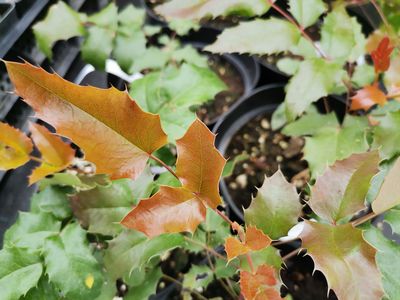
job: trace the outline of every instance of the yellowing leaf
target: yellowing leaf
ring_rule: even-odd
[[[92,274],[90,274],[86,277],[85,282],[85,284],[90,290],[93,286],[94,282],[94,278]]]
[[[135,178],[142,172],[151,153],[167,143],[167,137],[161,127],[159,116],[144,112],[139,107],[129,96],[127,92],[122,92],[114,88],[105,90],[86,86],[79,86],[65,80],[55,74],[51,74],[41,69],[27,63],[6,62],[6,66],[17,93],[35,110],[37,116],[55,127],[58,133],[70,138],[84,150],[86,159],[96,164],[98,173],[110,174],[113,179],[128,177]]]
[[[381,275],[378,270],[375,260],[376,250],[364,241],[361,230],[355,228],[350,224],[335,226],[308,221],[306,220],[304,224],[304,228],[300,236],[302,240],[302,246],[307,250],[307,254],[313,259],[315,265],[315,269],[321,271],[326,277],[328,284],[328,289],[332,289],[335,293],[339,300],[374,300],[381,299],[384,294],[381,283]]]
[[[372,208],[375,214],[379,214],[388,210],[395,206],[400,205],[400,159],[397,160],[386,176],[376,198],[372,204]]]
[[[215,208],[221,203],[218,188],[219,181],[225,164],[225,160],[214,146],[214,141],[215,137],[203,123],[197,119],[189,128],[185,135],[177,142],[177,148],[178,156],[176,173],[182,183],[182,187],[176,188],[165,186],[161,186],[160,190],[150,198],[141,200],[137,206],[122,220],[122,224],[127,227],[138,230],[151,237],[155,236],[168,232],[179,232],[183,231],[194,232],[198,225],[205,219],[206,213],[206,205]]]
[[[229,261],[236,257],[247,253],[251,251],[255,251],[260,250],[267,247],[271,244],[271,239],[260,230],[253,226],[246,227],[245,240],[246,241],[242,242],[237,239],[233,237],[228,237],[225,242],[225,250],[227,254],[228,260]]]
[[[5,123],[0,122],[0,170],[7,170],[19,167],[29,161],[29,155],[33,149],[33,145],[31,141],[24,133],[13,127]]]
[[[75,151],[67,144],[63,142],[61,138],[53,134],[43,126],[36,124],[31,124],[30,129],[32,134],[32,138],[36,146],[41,153],[42,157],[42,163],[39,167],[35,168],[29,178],[30,185],[45,177],[48,175],[58,172],[64,169],[71,164],[73,160],[75,155]]]
[[[377,104],[381,105],[382,107],[387,101],[387,99],[385,93],[380,90],[377,85],[369,85],[357,91],[356,95],[355,95],[351,98],[352,100],[350,110],[357,110],[361,109],[365,111],[367,111],[373,106]]]
[[[277,279],[276,271],[273,267],[266,265],[260,265],[254,274],[242,270],[240,273],[240,284],[241,292],[245,299],[246,300],[281,300],[280,293],[276,286],[277,286],[279,282]]]
[[[370,186],[370,182],[373,176],[379,171],[378,167],[380,159],[378,151],[364,153],[351,155],[349,158],[335,162],[335,164],[327,169],[323,175],[317,178],[315,185],[311,188],[311,197],[308,203],[314,212],[320,217],[332,223],[351,215],[354,214],[365,207],[365,198]]]
[[[214,146],[215,135],[211,133],[207,126],[197,119],[190,127],[185,135],[176,142],[178,156],[176,166],[176,173],[182,183],[184,188],[196,194],[200,199],[208,204],[211,208],[215,208],[221,203],[221,199],[219,195],[219,183],[226,161]]]

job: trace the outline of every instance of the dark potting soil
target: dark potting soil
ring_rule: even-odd
[[[197,109],[197,115],[204,123],[209,124],[214,123],[216,119],[228,110],[230,106],[236,102],[244,93],[244,84],[241,76],[235,68],[227,61],[223,59],[223,57],[213,55],[208,58],[209,67],[214,71],[227,86],[227,90],[218,93],[213,100],[204,104]]]
[[[272,131],[270,127],[270,115],[264,114],[253,119],[240,129],[233,137],[227,150],[226,157],[232,158],[243,153],[247,155],[248,159],[236,164],[233,174],[225,179],[230,195],[238,207],[243,207],[247,208],[250,204],[252,196],[256,194],[256,187],[260,187],[264,181],[265,176],[271,176],[280,168],[287,179],[291,181],[300,191],[305,186],[309,179],[309,175],[306,162],[302,158],[301,150],[304,144],[303,138],[289,137],[284,135],[278,131]]]

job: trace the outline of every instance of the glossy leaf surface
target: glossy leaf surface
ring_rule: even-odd
[[[377,104],[381,106],[383,106],[387,101],[385,93],[384,93],[375,85],[369,85],[362,88],[363,89],[357,91],[355,95],[351,98],[352,100],[350,110],[362,110],[367,111],[373,106]]]

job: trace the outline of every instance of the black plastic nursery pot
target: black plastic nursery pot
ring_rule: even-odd
[[[16,13],[15,4],[11,3],[1,3],[0,1],[0,37],[7,33],[17,21],[18,18]]]
[[[233,176],[228,177],[221,181],[220,188],[223,198],[227,204],[231,219],[243,221],[242,207],[247,208],[256,192],[256,187],[260,187],[266,175],[270,176],[280,168],[285,175],[300,187],[308,181],[306,174],[301,174],[308,166],[302,159],[301,151],[305,141],[301,138],[287,137],[278,131],[272,131],[270,127],[272,114],[285,97],[283,85],[279,84],[271,84],[256,89],[249,95],[244,97],[231,108],[224,118],[217,123],[213,130],[216,135],[216,148],[226,157],[233,157],[246,152],[248,157],[243,161],[237,164]],[[340,97],[331,97],[330,106],[342,120],[345,110],[345,100]],[[317,101],[317,107],[323,112],[323,104]]]

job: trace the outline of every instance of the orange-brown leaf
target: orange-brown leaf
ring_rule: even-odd
[[[228,261],[229,261],[241,255],[248,253],[250,250],[247,246],[242,243],[237,239],[233,237],[228,237],[225,242],[225,251],[227,255]]]
[[[270,245],[272,240],[260,230],[258,229],[254,226],[248,226],[246,229],[246,239],[245,243],[250,249],[254,251],[256,250],[260,250]]]
[[[33,146],[32,142],[24,133],[17,129],[5,123],[0,122],[0,170],[7,170],[19,167],[29,161],[29,154],[33,151]]]
[[[183,188],[177,188],[165,186],[161,186],[159,191],[150,198],[141,200],[138,206],[133,209],[121,222],[125,226],[145,233],[147,236],[152,237],[165,233],[181,232],[185,231],[190,232],[194,232],[198,225],[205,219],[206,213],[206,208],[201,201],[192,193]]]
[[[349,224],[334,226],[305,220],[304,224],[304,228],[300,236],[302,243],[302,247],[307,250],[307,254],[311,256],[315,265],[315,269],[320,271],[325,275],[328,285],[328,289],[332,289],[335,293],[339,300],[345,300],[349,299],[360,300],[372,300],[381,299],[384,294],[381,282],[381,275],[377,267],[375,259],[376,250],[364,241],[362,231]]]
[[[266,265],[260,265],[255,274],[245,271],[240,271],[240,285],[242,294],[246,300],[278,300],[282,299],[278,290],[276,286],[279,282],[276,277],[276,272],[274,268],[270,266]]]
[[[176,172],[184,188],[196,194],[199,198],[207,203],[211,208],[215,208],[222,202],[219,193],[219,181],[226,161],[214,146],[215,136],[207,127],[204,123],[197,119],[192,124],[184,136],[176,142],[178,155],[176,166]]]
[[[354,111],[355,110],[363,110],[367,111],[373,106],[377,104],[380,105],[384,105],[387,101],[386,95],[375,85],[369,85],[357,91],[356,95],[352,97],[352,100],[350,110]]]
[[[64,80],[56,74],[51,74],[42,69],[26,63],[6,62],[8,72],[18,94],[35,110],[37,116],[55,127],[58,133],[70,138],[84,150],[86,159],[96,164],[97,172],[110,174],[112,178],[137,177],[143,170],[151,153],[167,143],[167,137],[162,130],[159,116],[144,112],[139,107],[130,97],[126,91],[122,92],[114,88],[102,89],[87,86],[83,87]]]
[[[371,52],[371,56],[374,63],[375,71],[377,73],[385,72],[389,68],[390,64],[390,56],[394,48],[394,47],[390,45],[390,40],[386,35],[380,42],[378,46],[375,50]]]
[[[43,163],[39,167],[35,168],[29,178],[29,183],[32,184],[45,177],[48,175],[61,171],[71,164],[75,155],[75,151],[58,136],[52,133],[43,126],[34,123],[30,124],[31,135],[36,146],[41,153]]]

